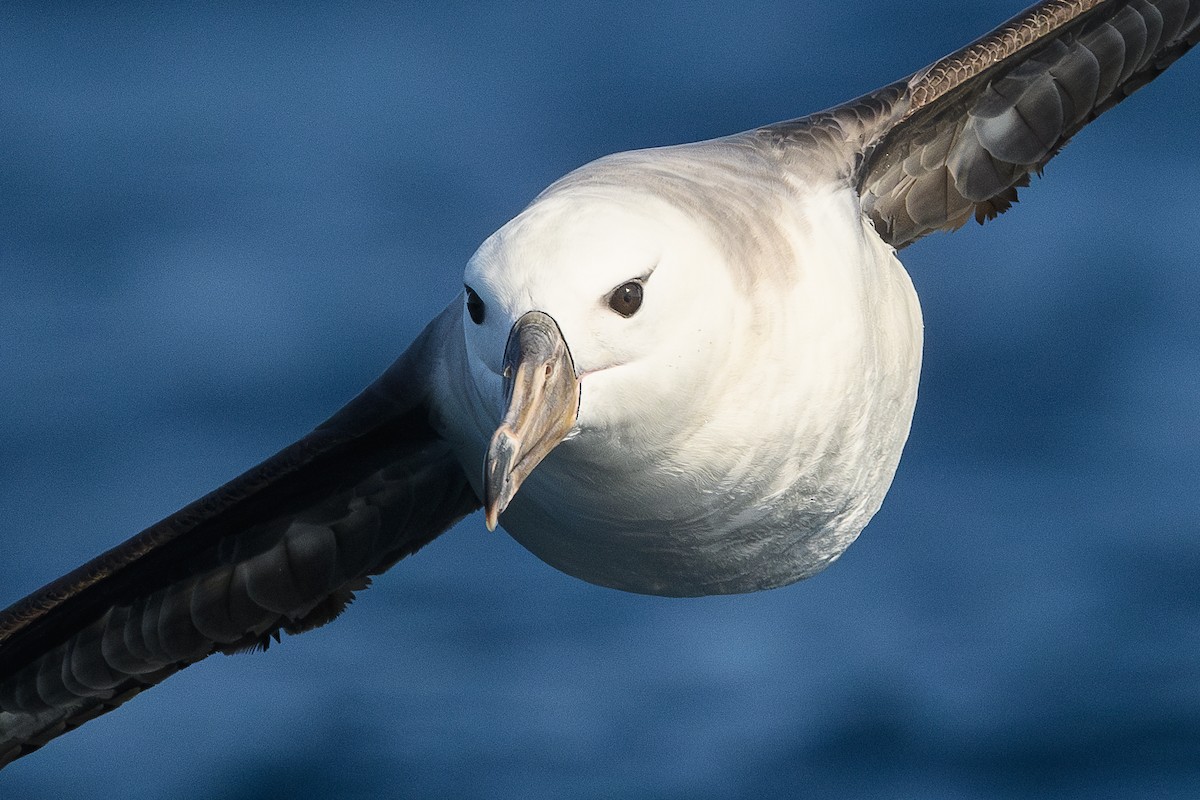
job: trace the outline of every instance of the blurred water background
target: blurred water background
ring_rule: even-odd
[[[1191,798],[1200,796],[1200,426],[1200,258],[1196,251],[1200,56],[1191,56],[1080,135],[1000,221],[923,241],[904,252],[927,314],[926,364],[913,435],[885,508],[840,562],[814,580],[758,595],[682,601],[627,595],[564,577],[473,517],[377,582],[337,624],[253,656],[215,657],[2,772],[3,800],[114,798],[624,797]],[[712,137],[816,110],[884,84],[954,49],[1021,8],[1021,1],[977,2],[505,2],[185,4],[4,3],[0,25],[0,607],[137,531],[300,436],[370,381],[460,288],[462,266],[478,243],[562,172],[611,151]]]

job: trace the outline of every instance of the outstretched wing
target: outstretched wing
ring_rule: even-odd
[[[436,435],[428,420],[427,389],[439,327],[453,321],[459,305],[453,303],[375,383],[318,429],[250,471],[0,613],[0,767],[121,703],[208,654],[264,648],[283,631],[296,634],[331,621],[371,579],[481,506],[445,442]]]
[[[1078,130],[1160,74],[1200,39],[1200,0],[1051,0],[1033,6],[971,44],[904,79],[851,102],[805,119],[768,126],[756,133],[778,141],[792,139],[844,152],[851,147],[853,178],[861,195],[863,208],[884,240],[898,249],[935,230],[954,229],[973,218],[982,223],[1009,209],[1032,172],[1038,172]]]
[[[1039,171],[1079,129],[1150,81],[1195,44],[1200,33],[1200,3],[1195,0],[1056,0],[1036,5],[970,45],[917,73],[908,82],[909,108],[870,151],[861,172],[860,189],[865,209],[886,241],[899,248],[932,231],[957,228],[973,217],[981,222],[1005,211],[1017,199],[1016,188],[1028,183],[1030,172]]]

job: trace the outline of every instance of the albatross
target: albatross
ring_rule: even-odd
[[[370,580],[476,511],[554,567],[590,582],[634,592],[681,596],[758,591],[799,581],[827,567],[849,546],[880,507],[900,461],[916,401],[922,344],[921,308],[896,252],[927,234],[995,218],[1078,130],[1162,72],[1200,38],[1200,3],[1183,0],[1058,0],[1035,5],[964,48],[890,85],[826,111],[710,141],[609,155],[565,175],[483,243],[466,265],[463,290],[376,382],[309,435],[232,481],[0,612],[0,766],[12,762],[215,652],[243,652],[332,621]]]

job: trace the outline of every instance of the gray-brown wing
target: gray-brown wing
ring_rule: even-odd
[[[41,746],[51,739],[115,707],[182,668],[218,651],[229,653],[267,647],[271,638],[320,626],[337,616],[369,579],[428,542],[480,505],[448,448],[429,425],[425,391],[437,330],[457,309],[453,304],[378,381],[314,432],[248,472],[0,613],[0,767]]]
[[[957,228],[973,217],[981,222],[1005,211],[1016,199],[1016,189],[1028,183],[1030,173],[1039,171],[1078,130],[1161,73],[1200,38],[1200,0],[1054,0],[1033,6],[983,37],[904,80],[810,119],[817,131],[831,129],[861,155],[854,174],[865,210],[884,239],[898,249],[934,230]],[[773,134],[787,132],[785,122]]]

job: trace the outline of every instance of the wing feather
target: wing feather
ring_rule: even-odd
[[[447,326],[454,327],[458,303],[441,315],[376,383],[314,432],[248,472],[0,613],[0,767],[104,712],[211,653],[263,649],[282,632],[297,633],[333,620],[372,577],[429,541],[480,505],[455,459],[429,423],[427,380]]]
[[[1197,42],[1200,2],[1184,0],[1118,0],[1075,2],[1056,0],[1035,5],[979,40],[912,76],[891,117],[881,117],[879,127],[866,136],[857,179],[865,210],[885,239],[899,248],[935,230],[956,228],[973,217],[981,222],[1006,210],[1016,199],[1016,189],[1041,169],[1084,126],[1156,76]]]
[[[845,104],[807,117],[774,124],[743,134],[741,138],[776,151],[786,168],[802,179],[849,180],[858,188],[865,212],[885,240],[898,249],[935,230],[953,230],[973,218],[983,223],[1015,204],[1018,192],[1081,128],[1161,73],[1200,39],[1200,0],[1049,0],[1033,6],[967,46],[900,81]]]

